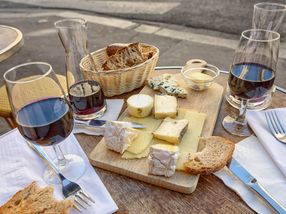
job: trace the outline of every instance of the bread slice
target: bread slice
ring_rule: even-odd
[[[128,47],[120,48],[116,48],[118,49],[115,54],[110,56],[108,59],[102,66],[104,70],[113,70],[125,68],[134,66],[144,62],[145,60],[142,52],[141,47],[139,43],[134,43],[127,46]]]
[[[32,183],[23,189],[17,192],[10,200],[0,207],[0,214],[14,214],[18,213],[25,214],[35,214],[33,213],[42,214],[49,214],[53,213],[62,214],[68,214],[70,209],[73,205],[73,200],[67,199],[62,201],[58,201],[54,199],[53,194],[53,188],[51,187],[39,188],[36,182],[32,182]]]
[[[189,154],[189,160],[184,165],[187,172],[197,175],[198,174],[210,174],[223,168],[230,160],[232,156],[233,152],[235,148],[235,144],[232,142],[222,137],[216,136],[212,136],[208,138],[201,138],[199,146],[200,148],[200,152]]]

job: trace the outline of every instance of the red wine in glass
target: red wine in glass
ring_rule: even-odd
[[[46,146],[54,144],[59,143],[68,137],[71,132],[73,128],[73,114],[65,100],[61,98],[57,97],[53,97],[33,102],[26,105],[20,109],[17,113],[16,118],[19,130],[23,137],[30,142],[44,146]]]
[[[229,87],[231,91],[232,95],[236,96],[242,99],[251,99],[255,98],[256,99],[265,96],[271,89],[274,83],[275,77],[275,72],[271,69],[263,65],[255,63],[240,63],[232,66],[228,82]]]
[[[100,85],[97,81],[91,80],[85,80],[76,83],[70,87],[69,92],[69,96],[71,105],[73,110],[76,115],[90,115],[95,113],[98,112],[105,107],[105,101],[103,93]]]

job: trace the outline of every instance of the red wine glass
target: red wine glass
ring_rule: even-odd
[[[73,154],[69,154],[63,155],[61,148],[59,147],[59,143],[63,142],[71,133],[73,128],[73,114],[59,81],[52,68],[48,63],[40,62],[32,62],[15,66],[4,73],[4,78],[10,103],[15,120],[18,126],[18,129],[24,139],[31,143],[43,146],[52,146],[56,154],[57,158],[55,161],[62,173],[72,180],[78,179],[85,172],[85,164],[83,160],[80,156]],[[50,183],[57,183],[58,179],[48,167],[44,174],[44,179]]]
[[[249,101],[263,99],[271,93],[275,78],[276,68],[278,58],[280,39],[279,33],[273,31],[258,29],[250,29],[242,32],[238,47],[237,47],[232,65],[230,69],[230,72],[228,80],[228,91],[230,91],[231,95],[241,102],[239,113],[237,117],[226,116],[223,121],[223,127],[229,132],[234,135],[241,136],[249,136],[251,133],[246,121],[245,115]]]

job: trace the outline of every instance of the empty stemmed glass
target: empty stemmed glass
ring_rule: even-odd
[[[64,175],[73,180],[77,179],[85,172],[85,164],[82,158],[78,155],[72,154],[63,155],[62,151],[58,144],[66,139],[72,131],[73,127],[73,114],[64,92],[52,68],[48,63],[40,62],[32,62],[30,63],[22,64],[14,67],[4,73],[4,78],[11,107],[20,132],[21,134],[28,142],[42,146],[52,146],[57,156],[57,160],[55,162]],[[44,174],[44,179],[50,183],[58,183],[58,178],[47,168]]]
[[[280,27],[286,13],[286,5],[282,4],[267,2],[262,2],[254,5],[253,15],[252,26],[255,29],[263,29],[267,30],[278,31]]]
[[[245,115],[248,104],[252,99],[259,100],[260,98],[263,102],[264,97],[271,93],[274,82],[279,49],[280,39],[279,33],[273,31],[258,29],[250,29],[242,32],[239,44],[236,50],[233,62],[230,71],[227,88],[235,99],[240,100],[240,108],[239,115],[234,118],[230,116],[225,117],[223,121],[223,127],[232,134],[240,136],[250,136],[250,131],[245,119]]]

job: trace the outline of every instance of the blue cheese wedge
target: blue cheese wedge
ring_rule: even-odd
[[[177,114],[177,106],[178,106],[176,97],[168,95],[155,95],[154,100],[154,115],[156,119],[162,119],[168,117],[174,118]]]
[[[179,156],[179,150],[178,146],[162,144],[157,144],[150,147],[150,151],[148,159],[149,170],[149,174],[158,175],[167,177],[171,177],[175,172],[176,168],[176,163]]]
[[[189,121],[186,119],[181,119],[179,120],[175,119],[167,118],[163,120],[163,121],[156,131],[154,133],[153,131],[153,136],[158,139],[166,141],[170,143],[177,144],[179,144],[180,143],[183,136],[187,130]]]
[[[162,75],[151,78],[147,80],[147,83],[153,90],[163,92],[161,93],[166,94],[182,98],[186,98],[187,96],[187,90],[181,87],[180,88],[178,82],[173,74],[163,74]]]
[[[113,121],[107,121],[105,125],[105,132],[104,137],[105,143],[107,148],[116,152],[123,154],[135,139],[138,135],[137,131],[131,128],[126,127],[125,123]]]

